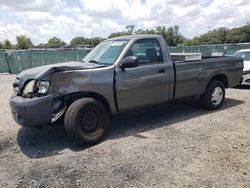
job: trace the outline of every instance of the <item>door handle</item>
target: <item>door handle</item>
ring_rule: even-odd
[[[163,68],[159,70],[158,69],[158,73],[165,73],[167,71],[165,70],[167,69]]]

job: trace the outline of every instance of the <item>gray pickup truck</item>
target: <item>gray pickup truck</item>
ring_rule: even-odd
[[[28,127],[51,123],[64,118],[64,126],[67,134],[77,142],[81,144],[93,144],[102,140],[107,132],[109,125],[109,119],[110,115],[150,105],[162,103],[176,99],[191,96],[200,96],[201,104],[206,108],[211,110],[216,109],[222,106],[225,96],[225,88],[233,87],[240,84],[243,67],[243,62],[242,58],[236,57],[202,57],[202,59],[193,61],[185,61],[178,58],[173,59],[169,53],[167,45],[165,41],[161,36],[155,35],[133,35],[109,39],[104,41],[97,46],[84,58],[82,62],[73,62],[56,64],[39,67],[26,70],[17,75],[16,79],[13,85],[14,89],[14,93],[10,100],[10,104],[13,117],[20,125]]]

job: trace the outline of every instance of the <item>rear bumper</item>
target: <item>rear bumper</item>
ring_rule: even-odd
[[[241,81],[241,85],[250,85],[250,74],[244,74],[246,75],[242,75]]]
[[[52,105],[54,97],[53,93],[52,95],[45,96],[43,97],[25,98],[18,96],[12,96],[9,101],[10,106],[11,108],[11,112],[14,119],[17,123],[25,127],[31,127],[48,123],[51,123],[52,117]]]

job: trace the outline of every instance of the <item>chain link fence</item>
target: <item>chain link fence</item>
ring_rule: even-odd
[[[7,73],[12,73],[16,74],[26,69],[39,66],[57,63],[63,62],[74,61],[80,61],[86,56],[89,51],[90,50],[71,49],[73,50],[52,50],[54,49],[48,50],[34,50],[30,49],[32,50],[28,50],[6,51],[0,51],[0,73],[9,72]]]
[[[7,58],[6,54],[4,50],[0,50],[0,73],[1,73],[9,72],[9,66],[8,68]]]
[[[226,55],[231,56],[235,54],[238,50],[245,49],[250,49],[250,43],[239,43],[237,44],[227,44],[209,45],[203,45],[191,46],[175,47],[171,47],[169,48],[171,53],[201,53],[205,56],[209,56],[213,54],[223,53]]]
[[[39,66],[63,62],[72,61],[81,61],[87,54],[90,50],[71,49],[73,50],[61,50],[47,49],[41,50],[29,49],[31,50],[9,51],[0,50],[0,73],[4,73],[6,72],[15,74],[20,72],[26,69]],[[209,56],[215,53],[225,53],[225,55],[232,55],[236,52],[241,49],[250,49],[250,43],[242,43],[238,44],[232,44],[210,45],[206,45],[178,47],[169,47],[171,53],[201,53],[205,56]]]

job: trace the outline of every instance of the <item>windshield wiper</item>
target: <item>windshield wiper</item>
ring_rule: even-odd
[[[87,62],[93,63],[104,66],[108,66],[103,63],[99,62],[95,60],[90,60]]]
[[[90,60],[87,62],[95,63],[96,64],[100,64],[98,61],[94,60]]]

